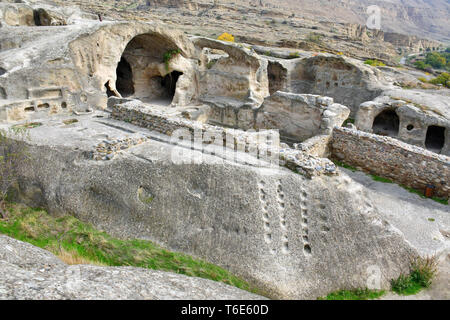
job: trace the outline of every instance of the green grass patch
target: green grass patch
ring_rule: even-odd
[[[442,204],[447,205],[449,204],[447,199],[436,197],[427,198],[422,192],[413,188],[405,186],[406,185],[399,185],[403,188],[411,193],[417,194],[418,195],[422,198],[427,199],[431,199],[437,202]]]
[[[375,181],[385,183],[390,183],[390,184],[394,183],[393,181],[387,178],[382,177],[375,175],[370,175],[371,178]]]
[[[8,203],[7,208],[9,213],[8,218],[0,221],[0,233],[47,250],[58,256],[67,262],[67,254],[74,256],[68,261],[86,261],[93,264],[112,266],[131,266],[171,272],[194,277],[198,277],[220,282],[251,292],[262,294],[246,282],[233,275],[228,271],[217,266],[194,258],[189,255],[167,251],[149,241],[141,240],[121,240],[95,229],[91,225],[86,224],[71,216],[66,216],[55,218],[47,214],[44,210],[28,208],[22,205]]]
[[[396,279],[391,279],[391,291],[392,291],[400,295],[414,295],[418,293],[422,290],[430,287],[437,271],[437,262],[434,256],[425,258],[417,257],[411,260],[409,274],[402,274]],[[377,299],[385,295],[386,291],[382,290],[356,289],[351,290],[342,290],[330,293],[325,297],[318,298],[318,300],[368,300]]]
[[[353,172],[354,172],[358,171],[355,167],[348,165],[341,161],[337,160],[333,160],[333,162],[334,162],[336,166],[342,167],[352,171]]]
[[[370,300],[377,299],[383,296],[387,292],[383,290],[356,289],[353,290],[342,290],[331,293],[324,297],[319,298],[318,300]]]
[[[343,124],[344,128],[347,124],[352,123],[350,124],[355,124],[355,119],[349,118],[348,119],[347,118]]]
[[[42,123],[38,122],[25,122],[27,123],[13,126],[13,128],[24,129],[31,129],[36,128],[42,126]]]
[[[430,287],[435,276],[437,271],[437,263],[435,257],[426,258],[422,258],[418,257],[411,261],[410,269],[410,273],[408,275],[402,274],[396,279],[391,280],[391,287],[392,291],[400,295],[414,295],[418,293],[422,290]]]

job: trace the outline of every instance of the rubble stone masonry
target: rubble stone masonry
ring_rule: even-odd
[[[391,179],[395,182],[424,192],[428,184],[435,187],[434,195],[442,197],[448,198],[450,194],[450,157],[444,155],[440,155],[416,146],[410,145],[393,138],[368,133],[356,130],[340,127],[336,127],[333,132],[331,147],[333,157],[343,161],[345,163],[356,167],[372,174]]]
[[[254,147],[265,149],[268,146],[260,145],[255,140],[256,132],[248,132],[240,130],[227,129],[177,117],[168,117],[163,112],[151,109],[136,100],[122,104],[116,104],[112,106],[111,118],[123,121],[154,131],[170,136],[178,129],[186,129],[191,133],[196,129],[203,133],[207,131],[215,133],[220,137],[224,139],[224,146],[227,136],[233,138],[235,143],[243,143],[246,149]],[[281,146],[281,148],[268,148],[266,152],[278,154],[280,160],[280,164],[309,178],[322,175],[337,175],[338,171],[333,162],[326,158],[322,158],[314,156],[304,151]]]

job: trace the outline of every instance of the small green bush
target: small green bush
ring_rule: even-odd
[[[343,124],[344,128],[347,124],[352,123],[350,124],[355,124],[355,119],[351,118],[349,118],[345,120]]]
[[[417,258],[412,262],[411,267],[411,280],[419,284],[424,288],[429,288],[431,285],[434,277],[437,271],[437,263],[435,257],[423,259],[421,258]]]
[[[419,69],[424,70],[426,70],[431,69],[431,65],[427,64],[423,61],[416,61],[415,63],[414,61],[414,66]]]
[[[334,162],[336,166],[342,167],[349,170],[353,172],[355,172],[358,170],[355,167],[348,165],[343,162],[338,160],[334,160],[333,162]]]
[[[376,67],[383,66],[387,66],[382,62],[377,60],[373,60],[369,59],[364,62],[364,63],[368,65],[370,65]]]
[[[413,284],[409,275],[406,275],[402,274],[396,279],[391,280],[391,287],[394,292],[401,294],[406,292],[412,288]]]
[[[437,85],[442,85],[447,87],[450,88],[450,73],[447,73],[445,72],[443,73],[437,77],[429,81],[431,83]]]
[[[166,70],[169,71],[169,64],[172,59],[176,56],[181,53],[181,50],[179,49],[172,49],[174,50],[170,50],[165,53],[164,52],[163,58],[164,64],[165,62]]]
[[[430,287],[435,276],[437,271],[437,263],[435,257],[429,257],[425,258],[417,257],[411,261],[410,266],[410,271],[409,275],[402,274],[396,279],[391,280],[391,286],[392,290],[398,294],[403,295],[411,295],[419,293],[423,289],[429,288]]]
[[[424,77],[419,77],[418,80],[424,83],[428,83],[428,80]]]

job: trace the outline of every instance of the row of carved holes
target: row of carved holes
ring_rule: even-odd
[[[39,104],[37,107],[38,110],[42,109],[46,109],[50,108],[50,105],[47,103],[43,103],[45,104]],[[36,110],[37,109],[33,106],[29,107],[27,107],[23,110],[26,112],[35,112]],[[61,108],[64,109],[68,108],[67,107],[67,103],[66,102],[62,102],[61,104]]]

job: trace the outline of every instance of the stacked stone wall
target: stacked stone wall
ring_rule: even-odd
[[[323,174],[328,175],[333,175],[338,174],[336,167],[329,159],[316,157],[308,153],[301,150],[296,150],[282,144],[279,146],[269,143],[265,144],[260,142],[256,132],[238,130],[219,127],[185,119],[179,117],[169,116],[163,112],[148,107],[137,101],[133,101],[125,103],[112,105],[112,110],[111,117],[115,119],[123,121],[167,135],[172,136],[178,129],[186,129],[194,136],[199,132],[203,134],[207,132],[209,136],[220,137],[220,143],[225,147],[232,148],[239,150],[237,145],[244,146],[241,150],[246,152],[256,147],[260,156],[262,151],[267,154],[271,160],[277,157],[278,163],[309,178]],[[272,130],[264,130],[268,137],[275,137],[277,133]],[[234,143],[230,143],[230,137]]]
[[[354,166],[372,174],[391,179],[395,182],[418,190],[424,191],[427,186],[431,185],[435,187],[435,195],[442,197],[448,198],[450,194],[450,157],[444,155],[440,155],[416,146],[410,145],[393,138],[381,136],[360,131],[340,127],[336,127],[333,132],[331,146],[331,150],[333,157],[343,161],[346,164]]]

